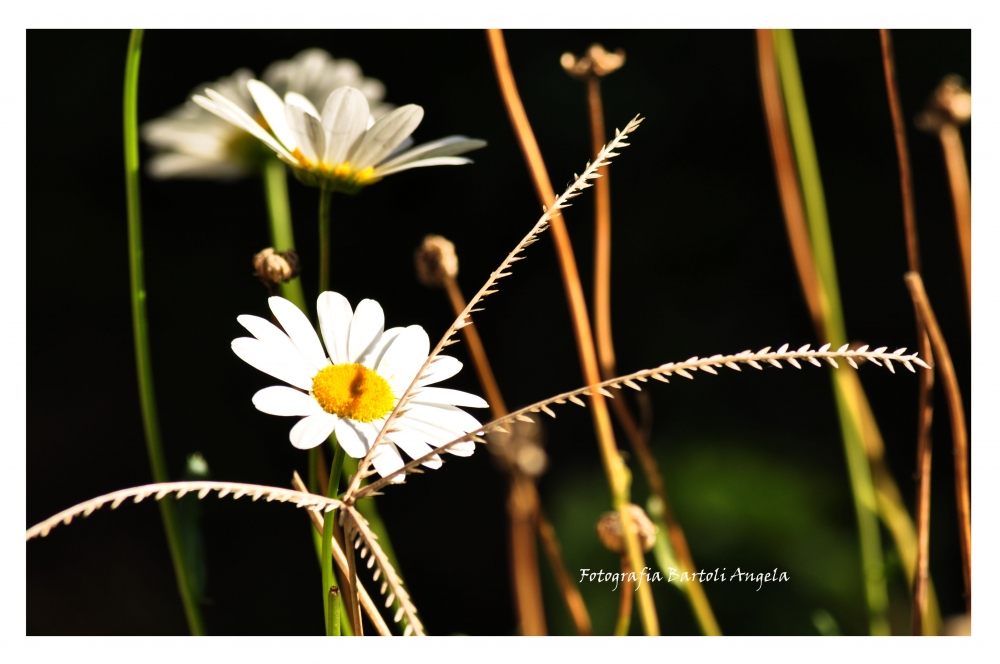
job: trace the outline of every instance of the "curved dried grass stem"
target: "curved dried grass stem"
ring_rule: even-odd
[[[248,495],[255,501],[263,497],[266,501],[291,502],[297,506],[312,510],[330,511],[342,505],[341,501],[305,492],[270,486],[228,482],[206,481],[189,481],[150,484],[121,490],[100,496],[71,507],[37,524],[26,531],[26,541],[39,536],[44,537],[60,523],[67,525],[79,515],[86,517],[110,502],[113,510],[130,498],[137,503],[152,495],[157,501],[173,493],[179,498],[189,493],[197,493],[200,500],[212,492],[218,492],[220,498],[230,496],[235,499]]]

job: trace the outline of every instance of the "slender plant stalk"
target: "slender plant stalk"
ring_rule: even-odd
[[[758,53],[762,94],[781,201],[800,281],[816,330],[817,338],[827,340],[826,325],[826,301],[821,296],[809,235],[805,211],[780,84],[773,31],[757,30]],[[918,542],[915,528],[894,479],[885,462],[883,441],[860,381],[855,374],[844,374],[839,378],[845,382],[847,393],[856,396],[849,414],[857,419],[871,466],[879,516],[890,532],[901,559],[908,583],[912,584],[915,573]],[[932,583],[929,587],[928,613],[926,620],[928,633],[940,632],[941,620]]]
[[[553,571],[579,635],[584,636],[592,635],[592,626],[588,611],[578,588],[566,570],[560,546],[553,527],[539,504],[537,524],[538,532],[549,563]]]
[[[263,177],[269,217],[269,226],[271,238],[271,244],[275,251],[295,250],[295,244],[288,195],[286,166],[275,156],[267,156],[263,170]],[[304,312],[308,311],[300,277],[295,278],[280,284],[281,295],[292,302]]]
[[[959,128],[953,123],[948,122],[942,126],[939,135],[943,150],[954,207],[956,227],[964,270],[968,314],[971,322],[971,190],[967,162]]]
[[[919,274],[910,271],[905,278],[913,299],[925,323],[936,358],[936,365],[948,403],[952,431],[955,474],[955,487],[965,592],[966,611],[971,614],[971,507],[968,472],[968,441],[963,401],[951,357]]]
[[[328,597],[328,618],[327,622],[328,628],[328,636],[340,636],[340,628],[341,606],[339,588],[338,586],[331,586]]]
[[[488,38],[504,101],[526,160],[539,198],[543,206],[550,206],[556,199],[542,157],[517,91],[501,30],[489,29]],[[561,213],[552,217],[550,221],[564,284],[571,311],[577,345],[585,380],[590,385],[601,382],[594,341],[582,287],[567,229]],[[602,394],[595,392],[591,411],[605,470],[611,490],[613,506],[618,510],[621,519],[627,554],[634,569],[643,570],[643,556],[628,509],[629,501],[628,471],[616,446],[610,416]],[[649,584],[640,584],[637,591],[640,615],[646,635],[659,635],[659,626],[651,590]]]
[[[163,450],[154,390],[144,277],[139,167],[137,108],[138,79],[143,33],[142,29],[132,29],[127,56],[123,103],[126,185],[127,190],[130,275],[134,339],[141,407],[147,448],[153,477],[156,482],[169,482],[167,466]],[[159,503],[173,565],[189,629],[193,635],[205,635],[205,629],[195,596],[193,580],[183,553],[173,500],[168,497]]]
[[[836,346],[846,341],[846,336],[824,194],[791,30],[778,30],[774,33],[776,44],[776,57],[795,157],[798,169],[818,280],[821,309],[824,313],[824,339]],[[831,374],[843,433],[849,476],[857,514],[865,591],[869,612],[871,634],[889,634],[888,609],[888,595],[878,521],[876,498],[871,469],[859,420],[850,413],[857,410],[858,395],[843,376],[845,371],[835,371]]]
[[[631,625],[632,599],[633,592],[628,584],[622,583],[618,614],[614,631],[614,636],[627,636]],[[623,555],[621,559],[622,578],[627,577],[630,572],[628,556]]]
[[[332,551],[332,543],[336,518],[336,511],[325,512],[322,535],[321,564],[323,593],[325,613],[324,617],[327,628],[326,636],[340,636],[339,615],[334,619],[331,609],[331,604],[338,604],[339,591],[333,592],[335,586],[334,579]],[[345,453],[333,437],[335,452],[328,481],[326,495],[332,498],[337,498],[340,477]]]
[[[516,606],[523,635],[535,634],[540,635],[546,632],[544,610],[534,534],[536,528],[541,536],[548,560],[553,569],[571,616],[579,634],[588,636],[591,632],[591,622],[585,605],[577,587],[569,582],[554,529],[545,517],[534,481],[515,470],[508,473],[510,482],[508,504],[512,575]],[[477,375],[489,401],[492,414],[495,419],[505,416],[508,411],[475,325],[471,324],[462,328]],[[445,288],[456,317],[466,309],[467,303],[455,278],[445,278]]]
[[[607,166],[597,170],[601,177],[595,181],[594,307],[596,348],[602,379],[608,379],[618,374],[612,333],[611,312],[611,220],[610,185]],[[682,570],[691,574],[696,570],[683,530],[673,514],[660,471],[648,444],[648,436],[637,423],[624,399],[610,401],[614,412],[640,462],[640,466],[653,492],[660,500],[663,506],[662,516]],[[702,585],[696,576],[682,588],[703,634],[715,636],[721,633]],[[599,76],[593,74],[587,77],[587,100],[591,129],[592,153],[597,154],[605,143],[605,127]]]
[[[916,473],[917,487],[916,496],[917,554],[912,590],[911,626],[913,635],[924,635],[924,617],[927,607],[927,593],[929,561],[930,498],[932,453],[931,428],[933,413],[933,372],[923,372],[919,384],[917,454]],[[920,256],[911,170],[902,111],[896,78],[894,57],[890,31],[881,28],[880,37],[888,98],[898,157],[909,272],[920,273]],[[915,312],[919,353],[931,362],[933,357],[923,318],[915,304]]]
[[[327,292],[330,287],[330,207],[333,192],[325,187],[320,189],[319,214],[319,233],[320,255],[319,284],[319,293]]]
[[[363,630],[361,622],[359,594],[360,584],[357,573],[353,533],[349,531],[349,524],[345,524],[343,537],[348,567],[348,582],[350,586],[349,599],[347,607],[350,613],[352,630],[356,636],[363,636]]]

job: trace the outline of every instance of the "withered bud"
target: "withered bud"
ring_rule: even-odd
[[[942,126],[946,124],[952,124],[959,125],[967,123],[971,118],[971,92],[965,87],[962,77],[955,75],[945,77],[928,101],[925,110],[916,117],[915,123],[918,128],[929,133],[936,133],[940,131]]]
[[[585,79],[592,76],[603,77],[622,67],[625,61],[625,53],[622,49],[618,49],[613,53],[607,52],[601,44],[593,44],[583,56],[578,57],[568,52],[562,55],[560,61],[565,70],[572,76],[576,78]]]
[[[600,540],[605,547],[613,552],[621,554],[625,552],[625,544],[619,514],[616,510],[603,514],[597,525],[597,533]],[[642,550],[646,552],[652,549],[656,539],[657,528],[639,505],[629,504],[628,507]]]
[[[299,258],[293,249],[279,252],[269,247],[254,256],[253,263],[256,275],[269,287],[275,287],[279,284],[285,282],[298,276],[300,272]]]
[[[547,468],[547,455],[543,447],[543,431],[539,423],[515,421],[504,425],[510,433],[495,432],[488,435],[490,449],[496,462],[506,471],[517,471],[531,478],[538,478]]]
[[[456,278],[458,273],[458,260],[453,243],[440,235],[427,235],[422,244],[415,252],[415,265],[418,279],[422,285],[434,288],[443,288],[447,280]]]

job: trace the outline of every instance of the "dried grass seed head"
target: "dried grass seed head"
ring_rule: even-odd
[[[925,110],[916,117],[915,123],[918,128],[929,133],[937,133],[944,124],[963,125],[971,120],[971,93],[965,85],[962,77],[955,75],[949,75],[944,78],[928,101]]]
[[[605,547],[611,551],[620,554],[624,553],[625,549],[621,520],[618,511],[611,511],[603,514],[597,525],[597,533],[600,540]],[[651,550],[655,542],[657,528],[639,505],[629,504],[627,508],[631,516],[641,546],[644,552]]]
[[[273,248],[269,247],[256,254],[253,259],[253,263],[256,275],[267,285],[276,285],[297,277],[300,273],[300,265],[298,255],[293,249],[280,252],[276,252]]]
[[[414,255],[417,277],[421,284],[433,288],[443,288],[448,280],[455,279],[458,273],[458,260],[453,243],[442,236],[430,234],[426,236]]]
[[[603,77],[622,67],[625,61],[625,53],[621,48],[612,53],[608,51],[600,44],[593,44],[583,56],[578,57],[568,52],[564,53],[561,57],[560,62],[564,69],[574,78],[585,79],[592,76]]]

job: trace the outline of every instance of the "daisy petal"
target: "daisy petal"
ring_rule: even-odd
[[[266,131],[244,111],[237,105],[222,95],[211,89],[206,89],[206,97],[194,94],[192,101],[221,118],[250,133],[280,155],[292,160],[290,152],[277,140]]]
[[[294,105],[301,108],[317,120],[321,118],[320,113],[309,99],[303,95],[294,91],[290,91],[285,94],[284,100],[286,105]]]
[[[408,162],[391,168],[376,168],[373,174],[374,177],[383,177],[388,175],[415,168],[432,166],[449,165],[463,165],[473,163],[471,159],[463,157],[449,156],[451,157],[438,157],[413,161]]]
[[[421,326],[414,325],[408,327],[400,333],[385,351],[377,367],[377,373],[387,380],[390,386],[397,394],[408,387],[413,380],[429,353],[429,338]]]
[[[433,452],[433,448],[425,442],[419,435],[407,430],[401,430],[388,435],[392,441],[414,460]],[[421,465],[434,469],[441,467],[442,463],[441,458],[436,456],[430,458]]]
[[[236,355],[255,368],[289,384],[304,390],[310,390],[316,371],[289,341],[285,347],[250,338],[238,338],[232,342],[232,349]]]
[[[457,374],[463,366],[461,362],[455,358],[450,356],[438,355],[430,365],[418,384],[419,387],[436,383],[447,379]]]
[[[305,159],[310,165],[319,163],[325,153],[325,135],[319,119],[310,114],[307,110],[295,104],[287,103],[284,107],[285,117],[289,127],[295,136],[298,148]]]
[[[275,317],[282,326],[292,342],[305,358],[319,371],[330,364],[313,326],[305,315],[296,305],[281,297],[274,296],[269,298],[268,303]]]
[[[366,299],[359,302],[352,321],[348,338],[348,361],[354,363],[362,363],[366,355],[372,351],[382,335],[384,328],[384,313],[377,301]]]
[[[281,386],[273,386],[258,391],[252,398],[253,403],[259,411],[278,416],[305,416],[318,415],[324,412],[322,408],[314,398],[303,392],[292,388]]]
[[[417,105],[410,104],[396,109],[377,121],[366,133],[353,154],[348,156],[348,160],[355,170],[362,170],[378,163],[388,155],[406,138],[411,134],[421,122],[423,115],[423,109]]]
[[[287,123],[285,112],[285,104],[273,90],[263,82],[254,79],[247,82],[247,87],[257,106],[271,130],[280,142],[292,153],[298,146],[295,135]]]
[[[392,443],[386,442],[382,442],[376,449],[372,457],[372,462],[379,474],[384,477],[403,467],[404,463],[398,450]],[[405,480],[405,476],[401,474],[390,480],[393,483],[403,483]]]
[[[317,308],[321,331],[330,358],[334,364],[349,363],[348,348],[348,338],[353,316],[353,312],[350,304],[344,296],[336,292],[328,291],[320,295],[317,302]]]
[[[363,94],[357,89],[345,86],[332,92],[324,105],[322,116],[322,124],[327,136],[327,143],[324,161],[331,166],[342,164],[364,134],[370,114],[368,103]]]
[[[324,413],[310,416],[301,420],[291,429],[290,440],[295,448],[302,449],[311,449],[321,444],[330,436],[338,422],[338,418],[334,414]]]
[[[471,441],[464,441],[450,447],[446,452],[461,457],[467,457],[472,456],[475,450],[475,442]]]
[[[482,425],[476,418],[455,406],[431,405],[411,403],[404,417],[406,422],[419,421],[442,428],[467,433],[478,430]]]
[[[420,389],[413,394],[412,401],[415,403],[462,406],[480,408],[486,408],[490,406],[486,401],[475,395],[457,390],[442,388],[426,387]]]
[[[381,338],[372,351],[367,356],[364,363],[366,367],[374,370],[379,364],[389,346],[395,341],[399,334],[406,329],[402,327],[396,327],[384,331]]]
[[[260,317],[251,315],[241,315],[237,317],[237,321],[259,340],[266,343],[282,346],[290,342],[288,336],[279,328],[269,321]]]
[[[486,141],[456,135],[423,144],[389,159],[380,165],[380,169],[389,169],[409,162],[439,157],[445,157],[459,155],[486,146]]]
[[[355,422],[347,419],[340,419],[336,425],[336,433],[338,442],[347,454],[353,458],[363,458],[367,453],[370,448],[369,428],[360,423]]]

